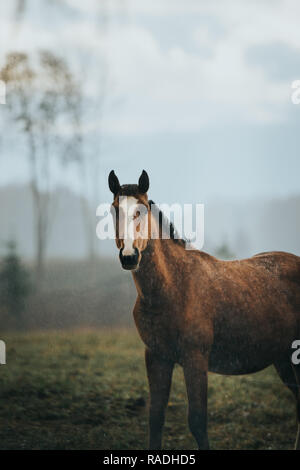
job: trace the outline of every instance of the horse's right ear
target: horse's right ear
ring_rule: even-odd
[[[143,170],[138,182],[139,191],[143,194],[144,194],[148,191],[149,187],[149,178],[147,172],[144,170]]]
[[[112,193],[115,195],[117,194],[120,188],[120,184],[118,179],[116,175],[115,174],[114,170],[112,170],[109,175],[108,179],[109,187]]]

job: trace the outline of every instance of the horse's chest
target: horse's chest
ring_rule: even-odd
[[[169,359],[176,360],[178,352],[178,339],[177,328],[173,324],[172,328],[168,321],[158,314],[136,314],[135,319],[136,325],[142,340],[148,348]]]

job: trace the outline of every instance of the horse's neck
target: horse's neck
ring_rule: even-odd
[[[155,239],[157,240],[152,240],[142,254],[142,258],[138,269],[133,275],[137,290],[141,297],[145,298],[150,297],[161,291],[175,281],[173,269],[174,263],[174,254],[172,248],[173,240],[167,240]]]

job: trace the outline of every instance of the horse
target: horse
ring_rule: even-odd
[[[137,184],[120,185],[118,178],[112,169],[107,180],[113,196],[112,210],[115,223],[115,238],[121,264],[124,269],[131,270],[137,292],[137,298],[133,312],[134,320],[140,336],[145,345],[145,361],[150,393],[149,418],[149,450],[160,450],[162,445],[162,433],[168,401],[174,365],[179,364],[183,369],[188,401],[188,424],[199,449],[209,449],[207,430],[207,397],[208,371],[225,375],[242,375],[255,373],[273,365],[282,381],[292,392],[296,400],[298,430],[295,447],[300,450],[300,365],[293,364],[291,357],[292,342],[300,338],[300,257],[284,252],[266,252],[241,260],[223,261],[200,250],[187,249],[186,241],[177,234],[171,222],[165,221],[164,214],[154,217],[155,203],[148,199],[149,175],[143,170]],[[138,217],[140,221],[134,236],[127,235],[121,227]],[[137,236],[141,221],[148,222],[142,236]],[[131,214],[127,215],[123,205],[124,199],[129,204]],[[170,229],[170,237],[163,236],[166,227]],[[140,206],[145,209],[141,216]],[[160,236],[151,236],[155,232]]]

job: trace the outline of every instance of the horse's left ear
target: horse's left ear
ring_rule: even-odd
[[[140,193],[144,194],[145,193],[148,191],[149,187],[149,178],[147,173],[144,169],[139,179],[138,185]]]
[[[117,194],[120,188],[120,184],[118,179],[116,175],[115,174],[114,170],[112,170],[109,175],[108,181],[111,192],[115,195]]]

